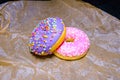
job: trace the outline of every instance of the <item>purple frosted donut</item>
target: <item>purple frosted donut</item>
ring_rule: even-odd
[[[29,44],[30,52],[35,54],[38,55],[45,55],[52,54],[53,51],[60,46],[60,45],[63,41],[64,40],[66,31],[65,26],[62,20],[63,19],[57,18],[59,17],[53,18],[49,17],[49,18],[43,20],[39,22],[39,23],[36,27],[32,32],[31,37],[29,41]]]

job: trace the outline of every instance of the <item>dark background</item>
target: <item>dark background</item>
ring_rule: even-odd
[[[119,20],[120,18],[120,0],[81,0],[83,1],[87,2],[101,9],[114,16],[118,18]],[[0,0],[0,4],[3,3],[7,2],[9,0]],[[39,0],[42,1],[51,1],[49,0]],[[80,0],[76,0],[76,1],[80,1]]]
[[[119,19],[120,19],[120,0],[82,0],[89,3],[103,10],[116,17]]]

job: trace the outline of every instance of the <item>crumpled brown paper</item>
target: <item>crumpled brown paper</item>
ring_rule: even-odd
[[[69,0],[52,0],[50,1],[23,1],[7,2],[3,4],[0,5],[0,32],[1,30],[0,37],[0,80],[120,80],[120,20],[117,19],[103,11],[102,11],[87,3],[81,1]],[[90,40],[91,44],[90,49],[85,57],[79,60],[73,61],[65,61],[58,58],[54,56],[52,56],[44,58],[37,57],[29,53],[28,44],[30,34],[36,25],[39,21],[48,17],[55,17],[57,16],[61,18],[62,18],[66,26],[72,26],[77,27],[82,30],[86,32]]]

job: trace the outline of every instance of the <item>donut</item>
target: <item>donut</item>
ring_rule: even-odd
[[[51,17],[47,18],[43,20],[42,19],[34,29],[31,34],[31,36],[29,42],[29,48],[30,52],[36,55],[43,55],[41,56],[52,54],[53,51],[57,49],[64,40],[66,32],[66,29],[64,24],[61,18],[57,17],[53,18],[54,17]]]
[[[90,42],[88,36],[81,30],[74,27],[66,27],[66,33],[65,40],[64,41],[61,45],[54,53],[57,57],[65,60],[76,60],[81,58],[85,56],[89,48],[90,44]]]

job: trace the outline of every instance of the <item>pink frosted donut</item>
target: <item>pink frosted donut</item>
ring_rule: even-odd
[[[88,37],[84,32],[79,29],[72,27],[66,27],[66,35],[65,40],[62,44],[54,53],[56,56],[62,59],[69,60],[74,60],[79,59],[86,55],[87,52],[89,48],[90,44],[89,38]]]

